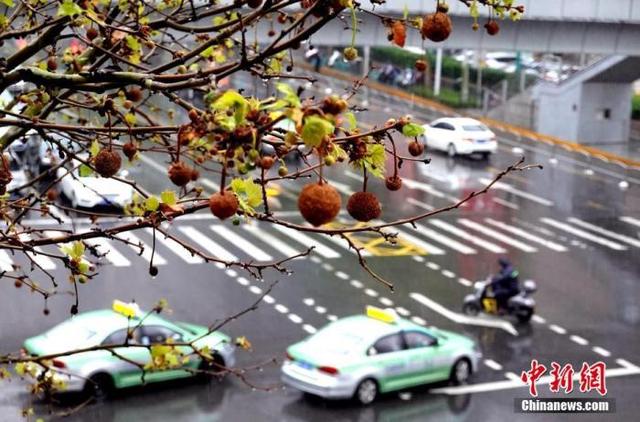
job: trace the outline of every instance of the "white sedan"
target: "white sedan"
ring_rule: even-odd
[[[425,131],[423,136],[426,143],[427,148],[444,151],[450,156],[461,155],[481,154],[485,158],[497,150],[497,144],[495,134],[486,126],[482,123],[474,119],[468,118],[442,118],[436,120],[429,125],[424,125]]]
[[[130,185],[111,178],[106,178],[100,177],[96,174],[88,167],[75,160],[63,167],[58,168],[56,177],[61,178],[59,186],[62,192],[71,203],[72,207],[94,208],[99,206],[124,208],[126,204],[132,201],[134,190]],[[125,177],[129,173],[125,170],[121,170],[118,176]]]

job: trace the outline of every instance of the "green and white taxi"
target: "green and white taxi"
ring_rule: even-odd
[[[167,321],[154,312],[142,313],[137,304],[115,300],[112,309],[91,311],[78,314],[54,327],[45,333],[25,340],[23,348],[26,353],[37,356],[59,355],[69,351],[98,347],[102,345],[123,345],[115,348],[93,350],[56,357],[52,361],[57,379],[65,384],[64,392],[80,392],[100,398],[108,396],[113,390],[148,383],[182,378],[197,375],[198,369],[213,372],[235,365],[234,347],[229,336],[218,332],[208,333],[208,327],[188,323]],[[144,367],[151,362],[153,346],[171,343],[192,343],[197,350],[207,350],[214,359],[203,359],[189,346],[173,346],[175,351],[189,357],[176,365],[171,365],[162,370],[154,369],[143,372],[140,366]]]
[[[447,380],[457,383],[464,383],[477,368],[481,354],[474,341],[464,336],[440,329],[428,329],[399,317],[391,310],[385,310],[369,306],[365,315],[359,315],[340,319],[328,325],[306,339],[289,347],[281,370],[283,383],[301,391],[326,398],[344,399],[353,397],[362,404],[368,404],[374,401],[378,394],[424,384]]]

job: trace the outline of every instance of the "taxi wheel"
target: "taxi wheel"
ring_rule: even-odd
[[[456,148],[455,147],[453,143],[450,143],[447,148],[447,155],[452,158],[456,156],[457,154]]]
[[[85,385],[85,393],[88,397],[92,398],[97,401],[104,401],[112,394],[114,387],[112,378],[107,374],[97,374],[90,376]]]
[[[202,373],[203,379],[210,380],[214,377],[220,375],[224,371],[225,363],[223,358],[219,354],[214,354],[212,361],[207,360],[203,360],[200,365],[200,370],[206,371]]]
[[[457,361],[452,368],[450,378],[453,384],[459,385],[467,382],[471,374],[471,366],[469,360],[466,358],[462,358]]]
[[[358,386],[355,393],[355,398],[360,404],[365,405],[371,404],[376,398],[378,393],[378,386],[375,380],[369,378],[362,381]]]

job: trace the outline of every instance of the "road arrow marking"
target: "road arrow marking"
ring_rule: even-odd
[[[440,314],[451,321],[461,324],[483,326],[502,329],[515,336],[518,336],[518,332],[510,322],[502,320],[485,318],[486,317],[473,317],[454,312],[434,301],[419,293],[413,292],[410,293],[410,297],[423,305]]]

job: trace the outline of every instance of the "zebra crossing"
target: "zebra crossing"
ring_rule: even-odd
[[[215,220],[203,218],[191,220],[173,226],[163,225],[161,231],[149,228],[123,233],[112,239],[103,238],[86,240],[87,245],[98,253],[100,262],[107,263],[115,267],[129,267],[139,258],[159,266],[166,265],[175,258],[189,265],[201,264],[207,261],[207,257],[230,261],[272,262],[300,254],[313,246],[313,253],[325,259],[334,259],[355,253],[344,240],[313,233],[303,233],[281,225],[251,222],[243,223],[238,227],[226,225]],[[640,220],[628,216],[619,218],[620,222],[629,226],[629,234],[621,233],[575,217],[560,219],[541,217],[537,223],[545,230],[533,231],[520,220],[501,221],[491,218],[454,218],[450,219],[432,218],[419,223],[388,229],[398,233],[398,238],[416,246],[414,254],[443,255],[449,254],[474,255],[483,253],[504,254],[509,252],[532,253],[545,251],[556,252],[568,252],[579,238],[579,244],[617,252],[640,248]],[[34,248],[26,253],[29,258],[0,249],[0,271],[14,271],[14,265],[34,265],[48,271],[56,270],[62,264],[51,256],[60,254],[54,245]],[[185,249],[181,243],[203,252],[202,256]],[[25,233],[21,238],[24,242],[31,238]],[[362,255],[373,256],[364,250]]]

